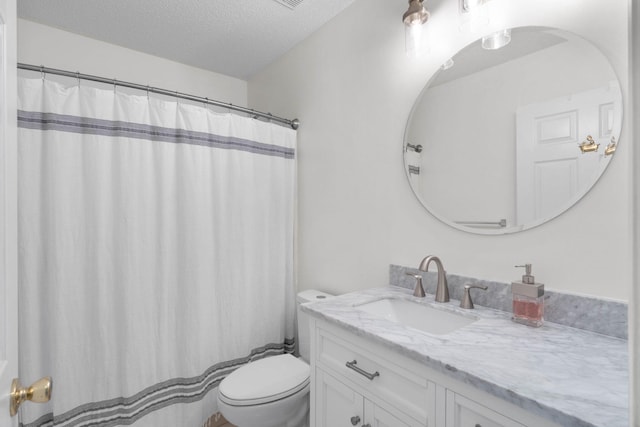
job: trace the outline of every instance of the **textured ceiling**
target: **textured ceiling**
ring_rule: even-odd
[[[292,8],[271,0],[18,0],[18,17],[92,38],[212,71],[246,80],[285,53],[351,4],[355,0],[287,0],[283,3],[297,5]]]

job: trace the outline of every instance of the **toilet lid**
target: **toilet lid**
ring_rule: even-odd
[[[222,381],[219,387],[219,395],[221,400],[228,404],[238,406],[255,405],[275,401],[291,395],[303,389],[308,386],[310,369],[306,363],[288,354],[264,358],[248,364],[234,371]]]

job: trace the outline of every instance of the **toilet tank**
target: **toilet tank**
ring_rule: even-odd
[[[301,358],[308,363],[310,359],[310,344],[309,321],[308,315],[301,310],[300,305],[308,302],[317,301],[332,297],[334,296],[317,290],[306,290],[297,294],[297,314],[297,337],[296,341],[297,345],[297,351]]]

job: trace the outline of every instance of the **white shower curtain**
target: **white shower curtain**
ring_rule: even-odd
[[[296,133],[291,129],[229,114],[217,114],[201,107],[79,85],[68,88],[44,79],[22,79],[19,86],[19,221],[21,378],[28,382],[47,374],[53,377],[53,399],[49,405],[24,405],[23,426],[114,426],[119,425],[197,427],[215,411],[215,390],[222,377],[249,360],[291,350],[294,333],[293,232]]]

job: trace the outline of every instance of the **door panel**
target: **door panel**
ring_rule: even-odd
[[[17,267],[17,153],[16,139],[17,135],[16,120],[17,103],[16,98],[17,85],[16,34],[16,0],[0,0],[0,209],[0,426],[14,427],[18,425],[18,417],[9,417],[9,393],[12,379],[18,376]]]

